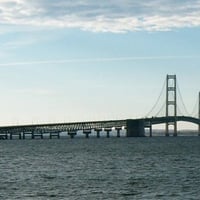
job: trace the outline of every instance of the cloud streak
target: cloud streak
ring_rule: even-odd
[[[79,0],[75,1],[65,0],[61,0],[57,1],[53,0],[1,0],[0,5],[0,23],[10,25],[22,25],[39,27],[62,28],[76,28],[96,32],[123,32],[143,30],[150,31],[162,31],[171,30],[175,28],[192,27],[200,27],[200,0],[189,0],[191,1],[183,0],[139,0],[111,0],[107,1]]]
[[[82,59],[74,59],[56,60],[42,60],[38,61],[20,62],[1,63],[0,62],[0,67],[13,66],[20,66],[37,65],[41,65],[56,64],[75,63],[81,63],[100,62],[115,62],[126,61],[130,61],[149,60],[164,60],[183,59],[191,59],[200,58],[200,55],[192,55],[190,56],[158,56],[134,57],[119,57],[101,58]]]

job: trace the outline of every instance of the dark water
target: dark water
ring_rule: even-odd
[[[184,199],[200,199],[200,137],[168,137],[156,137],[152,138],[100,138],[102,139],[92,138],[88,139],[82,138],[56,140],[16,140],[0,141],[0,199],[24,199],[28,200],[35,199],[85,199],[89,200],[104,199]]]

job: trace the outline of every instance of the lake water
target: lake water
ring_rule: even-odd
[[[89,200],[104,199],[117,199],[121,200],[144,199],[181,199],[200,199],[200,137],[178,137],[128,138],[123,137],[119,138],[114,137],[98,139],[94,137],[89,139],[81,138],[72,139],[57,139],[51,140],[47,139],[43,140],[6,140],[0,141],[0,200],[9,199],[23,199],[27,200],[36,199],[71,199],[85,199]]]

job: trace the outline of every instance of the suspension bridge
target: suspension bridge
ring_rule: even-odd
[[[200,93],[199,93],[197,101],[191,114],[188,113],[179,88],[176,75],[167,75],[163,87],[159,96],[155,104],[150,111],[144,118],[136,119],[113,120],[101,121],[76,122],[70,123],[61,123],[39,124],[24,125],[4,126],[0,126],[0,139],[12,139],[17,137],[20,139],[33,138],[39,138],[43,139],[46,134],[50,139],[55,138],[60,138],[60,134],[64,133],[70,136],[72,139],[80,130],[88,139],[91,134],[95,132],[97,137],[99,138],[102,132],[105,132],[107,137],[110,137],[110,134],[114,129],[118,138],[122,130],[126,130],[126,137],[145,137],[145,130],[149,128],[149,136],[152,137],[152,129],[153,125],[161,124],[165,124],[165,135],[169,137],[171,133],[173,136],[177,136],[177,122],[189,122],[197,125],[198,129],[198,134],[200,137]],[[163,93],[165,100],[163,103]]]

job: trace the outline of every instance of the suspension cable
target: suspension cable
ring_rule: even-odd
[[[159,115],[163,110],[164,109],[166,104],[164,103],[160,109],[156,114],[156,115],[154,116],[159,117]]]
[[[193,116],[197,117],[198,115],[197,111],[198,103],[199,103],[198,100],[199,99],[197,99],[192,111],[191,116]]]
[[[183,112],[182,114],[180,107],[179,109],[179,106],[177,106],[178,112],[179,113],[178,116],[180,113],[180,116],[184,116]]]
[[[153,111],[157,105],[160,100],[164,90],[166,83],[166,81],[164,81],[164,83],[160,92],[159,96],[156,101],[156,102],[153,106],[151,110],[148,112],[146,116],[148,117]]]
[[[190,115],[183,100],[183,99],[180,89],[178,82],[177,80],[178,95],[179,94],[181,102],[183,106],[184,110],[187,116],[188,115],[189,116]]]

